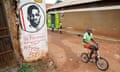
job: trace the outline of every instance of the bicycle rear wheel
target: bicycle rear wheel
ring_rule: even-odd
[[[96,61],[96,65],[99,70],[106,71],[108,69],[109,65],[108,61],[104,58],[102,57],[101,57]]]
[[[89,60],[88,54],[87,53],[83,53],[82,52],[81,57],[82,62],[87,63]]]

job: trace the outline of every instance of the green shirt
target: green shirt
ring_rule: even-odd
[[[83,35],[83,39],[87,42],[90,42],[93,37],[93,34],[91,32],[89,36],[88,32],[85,32],[84,37]],[[82,44],[84,45],[87,44],[83,42]]]

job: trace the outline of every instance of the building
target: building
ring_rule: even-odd
[[[83,33],[88,27],[90,27],[94,28],[94,31],[97,36],[103,37],[111,39],[116,39],[114,40],[120,41],[120,19],[119,21],[120,17],[120,1],[116,0],[112,1],[114,0],[108,0],[110,1],[104,0],[71,0],[69,1],[65,1],[56,5],[55,5],[47,10],[49,15],[48,20],[48,27],[50,27],[50,18],[49,18],[51,15],[51,23],[53,23],[57,26],[55,27],[58,28],[59,22],[57,21],[61,21],[63,25],[63,27],[65,30],[69,30],[74,31],[79,33]]]
[[[46,9],[47,9],[54,5],[55,4],[46,4]]]

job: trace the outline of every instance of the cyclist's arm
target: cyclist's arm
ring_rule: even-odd
[[[83,38],[83,42],[87,44],[89,43],[84,39]]]
[[[94,44],[98,45],[98,44],[94,38],[91,39]]]

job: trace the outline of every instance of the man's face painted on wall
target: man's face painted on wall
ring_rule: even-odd
[[[31,24],[30,26],[32,26],[36,28],[39,24],[40,22],[40,18],[41,18],[39,9],[35,8],[31,9],[31,12],[29,12],[29,17],[30,15],[29,20]]]

